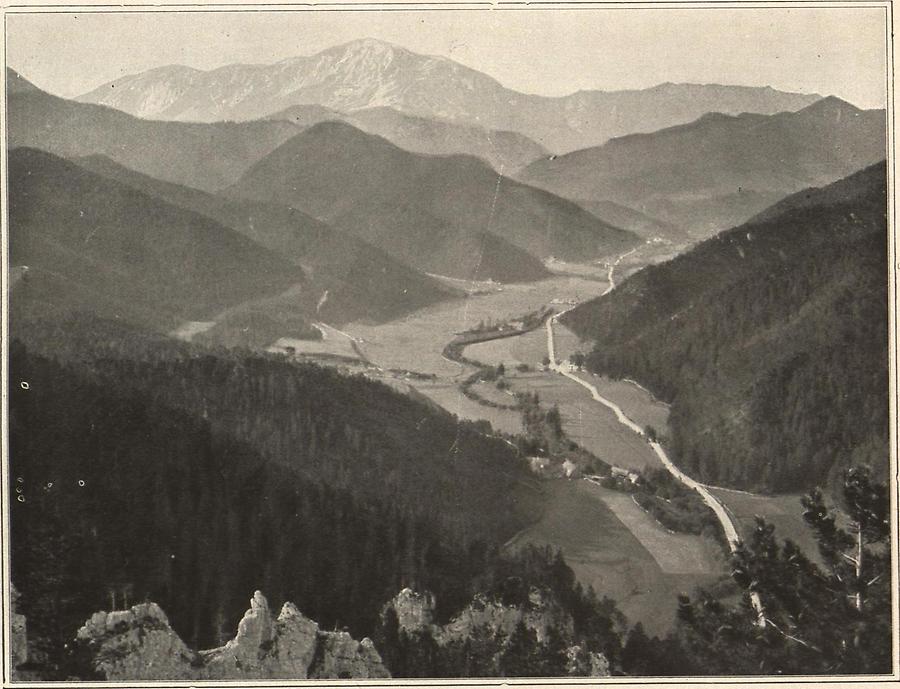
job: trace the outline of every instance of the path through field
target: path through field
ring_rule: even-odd
[[[738,543],[741,539],[732,517],[706,486],[696,481],[680,470],[670,459],[662,446],[654,440],[648,438],[649,444],[664,466],[672,475],[686,486],[696,491],[704,502],[714,513],[722,527],[731,551],[735,552]],[[546,321],[547,347],[550,369],[577,383],[589,391],[593,399],[612,410],[619,422],[643,438],[647,437],[644,430],[627,416],[616,403],[603,397],[593,384],[576,375],[557,360],[556,355],[553,326],[555,322],[565,311],[553,316]],[[751,602],[761,625],[765,624],[764,612],[762,602],[758,594],[751,591]],[[604,294],[608,294],[615,286],[613,279],[613,271],[616,264],[612,264],[609,271],[610,287]]]

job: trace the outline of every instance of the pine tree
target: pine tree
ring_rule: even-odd
[[[505,677],[540,677],[542,669],[539,656],[539,645],[537,639],[536,632],[520,620],[513,631],[501,656],[500,663],[501,675]]]
[[[821,491],[814,491],[803,500],[806,520],[815,531],[826,569],[818,568],[792,541],[777,542],[774,527],[759,519],[748,543],[740,544],[732,559],[733,577],[745,591],[758,593],[764,606],[764,626],[759,626],[746,592],[740,607],[726,605],[713,596],[701,592],[694,602],[682,597],[679,604],[679,642],[692,664],[708,673],[821,674],[887,673],[891,669],[890,586],[890,550],[884,546],[889,536],[887,486],[874,482],[866,468],[851,468],[844,475],[842,502],[850,521],[849,531],[838,527],[836,515],[827,508]]]

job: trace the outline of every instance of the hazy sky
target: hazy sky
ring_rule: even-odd
[[[156,12],[7,15],[7,55],[9,64],[39,86],[59,95],[75,96],[120,76],[167,64],[183,64],[205,69],[236,62],[270,62],[310,53],[361,37],[379,38],[422,53],[443,55],[489,74],[508,87],[531,93],[561,95],[582,89],[645,88],[665,81],[766,85],[780,89],[836,95],[863,107],[885,106],[885,12],[884,8],[700,9],[656,9],[619,8],[574,10],[380,11],[335,11],[164,13]]]

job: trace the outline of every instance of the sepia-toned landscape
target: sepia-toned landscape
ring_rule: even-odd
[[[791,13],[760,6],[722,10],[649,8],[367,12],[7,12],[5,81],[8,411],[6,495],[8,681],[31,682],[478,678],[889,676],[896,671],[890,425],[887,7],[827,8],[798,5]]]

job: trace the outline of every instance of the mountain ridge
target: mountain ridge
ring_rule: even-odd
[[[561,97],[522,93],[506,87],[491,76],[442,56],[430,56],[372,39],[362,39],[326,49],[312,55],[290,57],[270,65],[225,65],[209,71],[186,70],[162,79],[148,71],[111,81],[79,96],[77,100],[110,105],[139,116],[188,121],[246,120],[269,116],[292,105],[316,104],[347,112],[378,106],[390,106],[412,116],[442,119],[499,130],[515,131],[528,137],[553,152],[565,152],[600,144],[611,138],[636,131],[653,131],[674,124],[689,121],[710,110],[775,112],[798,109],[820,98],[817,94],[788,93],[765,87],[683,84],[662,84],[651,88],[610,91],[583,90]]]
[[[28,266],[26,274],[17,284],[13,312],[97,310],[100,314],[166,330],[183,320],[204,320],[227,307],[252,299],[274,294],[307,281],[303,270],[227,227],[203,215],[171,205],[117,181],[96,174],[60,157],[37,149],[15,148],[10,153],[10,264]]]
[[[566,197],[591,202],[611,201],[687,229],[697,238],[740,224],[787,195],[811,186],[826,185],[885,157],[884,127],[886,114],[881,110],[863,110],[831,96],[795,112],[784,112],[768,115],[746,113],[735,116],[719,113],[705,115],[692,122],[649,133],[637,133],[611,140],[603,145],[536,161],[517,174],[517,178]]]
[[[397,228],[398,222],[406,233],[416,232],[425,241],[450,241],[489,238],[497,265],[485,265],[481,253],[464,267],[453,261],[417,266],[428,272],[468,278],[477,273],[480,279],[511,281],[540,278],[547,274],[537,259],[595,256],[615,253],[638,243],[637,236],[606,224],[569,201],[503,177],[478,158],[463,155],[425,156],[404,151],[382,137],[371,135],[343,122],[322,122],[297,135],[247,171],[240,181],[227,191],[232,196],[274,201],[297,208],[365,238],[377,237],[385,249],[407,261],[408,242]]]
[[[263,118],[269,120],[285,119],[302,126],[310,126],[327,120],[340,120],[364,131],[387,139],[399,147],[415,153],[438,155],[466,154],[485,159],[496,171],[516,170],[548,153],[546,149],[519,132],[490,129],[476,125],[462,124],[446,120],[409,115],[388,106],[378,106],[346,113],[316,105],[295,105]]]
[[[65,158],[101,153],[128,167],[163,180],[189,185],[213,192],[235,181],[247,167],[296,133],[299,129],[287,122],[212,123],[206,124],[144,120],[108,106],[77,102],[57,97],[42,91],[13,71],[8,69],[7,82],[19,85],[8,93],[7,108],[8,146],[12,148],[19,146],[38,148]],[[21,88],[23,81],[31,88]]]
[[[231,200],[187,187],[157,180],[124,167],[104,156],[95,155],[74,160],[78,165],[142,191],[174,205],[205,215],[240,233],[302,268],[309,278],[310,290],[302,301],[301,313],[338,325],[354,320],[380,321],[390,319],[455,295],[452,290],[392,258],[379,248],[325,224],[295,209],[257,202]],[[327,302],[319,309],[317,303],[325,290],[329,293]],[[301,308],[295,300],[291,312]]]

